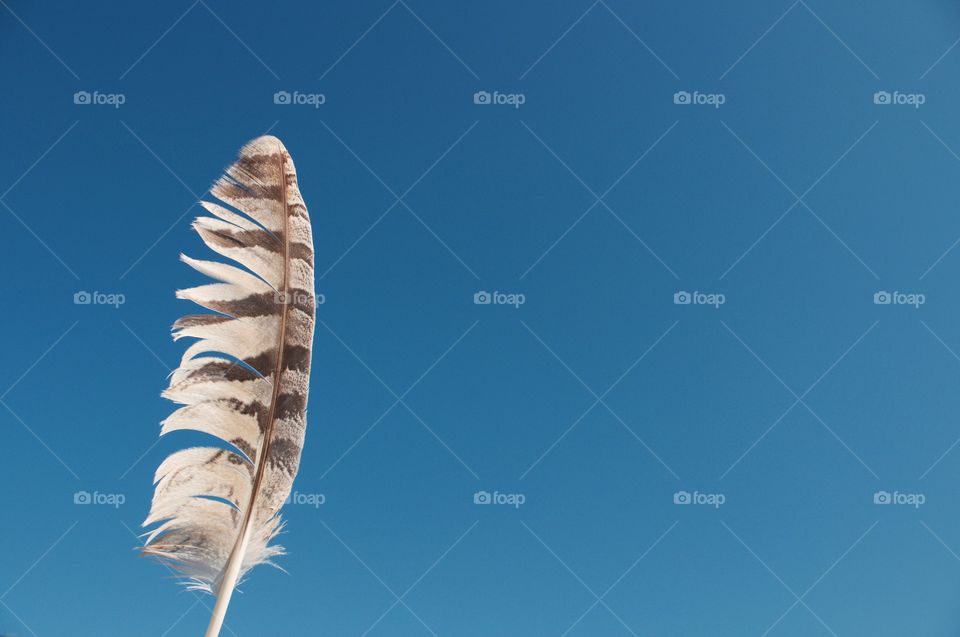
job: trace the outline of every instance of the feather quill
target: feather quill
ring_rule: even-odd
[[[215,203],[200,202],[211,216],[198,216],[192,226],[210,249],[241,266],[180,256],[185,263],[218,282],[178,291],[176,295],[217,313],[185,316],[174,323],[173,338],[197,338],[186,350],[163,395],[181,406],[162,423],[161,435],[186,428],[216,436],[229,446],[185,448],[168,456],[155,473],[155,494],[144,527],[150,527],[143,553],[160,559],[182,575],[187,587],[216,594],[216,602],[206,636],[218,636],[234,587],[252,567],[269,562],[284,549],[271,543],[282,527],[279,511],[289,495],[299,464],[304,438],[315,310],[312,232],[308,212],[299,191],[294,165],[284,145],[276,137],[264,136],[249,142],[210,190],[212,195],[241,214]]]

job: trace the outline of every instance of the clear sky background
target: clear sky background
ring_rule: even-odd
[[[176,256],[211,256],[188,226],[206,189],[244,142],[269,130],[288,144],[314,224],[320,306],[307,439],[279,564],[289,573],[259,567],[234,599],[223,634],[239,637],[330,635],[599,635],[960,635],[960,286],[960,46],[960,9],[952,2],[781,0],[728,3],[592,1],[455,3],[418,0],[309,3],[194,2],[38,4],[5,0],[0,5],[0,219],[4,357],[0,372],[0,633],[22,637],[199,635],[213,601],[181,590],[163,567],[135,555],[155,469],[167,453],[197,441],[188,435],[158,441],[158,424],[174,407],[158,396],[185,346],[169,340],[169,324],[192,309],[172,292],[200,281]],[[473,303],[479,291],[524,295],[522,306]],[[74,304],[77,292],[123,295],[123,305]],[[683,292],[723,295],[720,307],[673,302]],[[521,496],[522,505],[473,503],[478,491]],[[873,301],[883,291],[913,295],[919,306]],[[495,92],[523,105],[473,103],[478,91]],[[676,92],[723,105],[674,103]],[[273,103],[282,90],[307,103]],[[701,503],[675,504],[678,491]]]

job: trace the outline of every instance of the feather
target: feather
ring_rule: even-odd
[[[290,492],[298,468],[304,439],[315,308],[312,232],[308,214],[298,188],[296,172],[288,151],[276,137],[264,136],[249,142],[209,192],[242,215],[216,203],[200,202],[211,216],[199,216],[192,225],[207,246],[238,265],[180,257],[186,264],[217,282],[178,291],[177,296],[217,313],[186,316],[174,323],[173,337],[196,339],[186,350],[163,395],[181,406],[162,423],[161,436],[174,431],[195,430],[217,437],[227,445],[178,450],[163,461],[154,476],[155,492],[145,526],[150,528],[143,551],[176,569],[188,587],[216,594],[217,599],[206,636],[218,636],[233,589],[252,567],[269,562],[284,550],[271,542],[283,526],[279,513]]]

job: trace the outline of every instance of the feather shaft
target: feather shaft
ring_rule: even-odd
[[[254,507],[263,478],[266,460],[269,456],[273,428],[276,416],[276,406],[281,383],[275,382],[273,388],[263,447],[260,452],[249,504],[246,509],[237,542],[226,565],[223,578],[218,589],[216,601],[205,637],[217,637],[221,629],[232,594],[240,574],[243,558],[249,542],[249,533]],[[279,299],[283,302],[277,342],[282,345],[285,341],[288,313],[288,302],[290,298],[289,281],[289,227],[288,218],[284,214],[283,249],[283,259],[284,267]],[[272,369],[283,369],[283,346],[276,349],[276,362]],[[283,209],[287,209],[286,192],[284,188]],[[282,153],[279,174],[284,175]]]

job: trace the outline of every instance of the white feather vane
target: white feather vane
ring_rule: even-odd
[[[185,316],[174,324],[174,339],[193,338],[163,395],[181,406],[162,423],[161,435],[183,430],[203,431],[224,441],[224,447],[195,447],[174,452],[157,468],[153,501],[144,527],[150,527],[143,553],[159,558],[180,573],[188,587],[213,593],[218,597],[206,636],[217,636],[234,588],[250,569],[283,553],[283,548],[271,543],[283,525],[279,513],[293,486],[304,440],[315,308],[312,230],[307,210],[299,191],[294,165],[284,145],[275,137],[265,135],[248,143],[210,191],[223,205],[201,202],[210,215],[197,218],[192,225],[208,247],[237,265],[181,257],[185,263],[216,282],[176,292],[178,296],[216,313]]]

